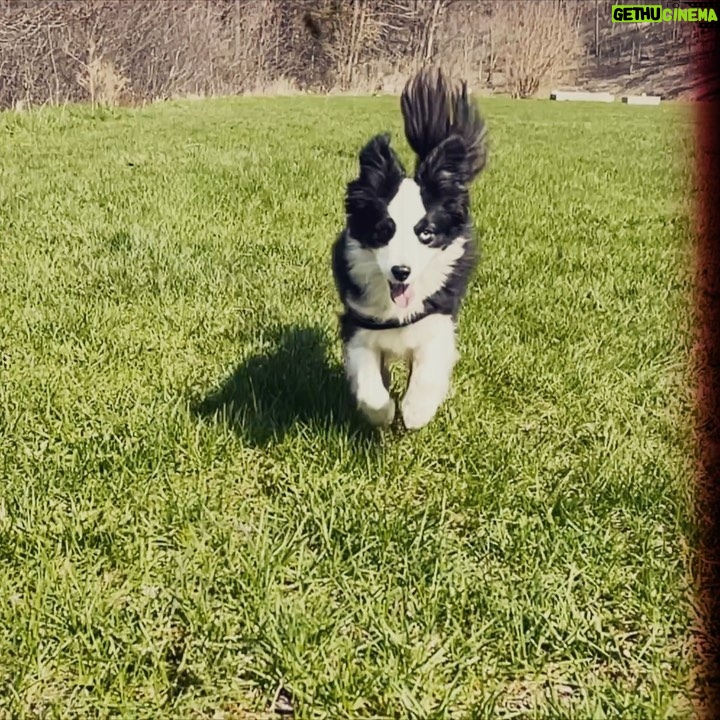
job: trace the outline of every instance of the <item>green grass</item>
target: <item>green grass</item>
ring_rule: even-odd
[[[373,134],[388,128],[409,164],[396,99],[284,98],[182,102],[120,112],[72,108],[0,115],[0,717],[261,718],[282,685],[301,718],[667,718],[688,716],[693,464],[688,356],[692,341],[690,207],[693,126],[688,109],[488,100],[482,104],[491,131],[492,162],[472,194],[484,255],[461,320],[456,392],[431,426],[416,434],[369,432],[349,403],[342,375],[328,250],[342,224],[343,186],[355,174],[357,149]]]

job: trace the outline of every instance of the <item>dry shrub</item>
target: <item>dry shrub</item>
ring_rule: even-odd
[[[263,81],[259,80],[245,90],[243,94],[249,96],[270,96],[274,97],[287,96],[294,96],[302,92],[295,81],[291,78],[280,76],[274,79]]]
[[[558,82],[569,78],[583,52],[577,4],[570,6],[561,0],[551,0],[540,2],[509,3],[498,0],[493,8],[492,31],[507,89],[514,98],[524,98],[536,94],[541,86],[549,82]]]
[[[383,18],[381,10],[368,0],[316,0],[304,15],[303,20],[310,38],[310,57],[311,67],[325,89],[345,90],[356,85],[364,74],[363,68],[372,57],[372,51],[380,46],[383,32]]]
[[[29,104],[73,102],[114,103],[122,100],[147,101],[185,95],[236,94],[251,86],[269,84],[284,75],[293,76],[292,67],[297,54],[292,46],[284,52],[287,36],[283,37],[284,0],[134,0],[130,2],[107,0],[0,0],[0,107],[11,107],[19,101]]]
[[[437,58],[442,61],[442,65],[450,74],[465,78],[473,87],[481,87],[491,82],[496,58],[494,51],[491,24],[493,3],[479,2],[457,2],[449,6],[438,32]]]
[[[93,106],[98,105],[110,107],[119,105],[124,98],[128,85],[127,79],[116,69],[112,61],[107,60],[95,54],[95,45],[91,44],[89,52],[90,57],[87,63],[83,63],[83,72],[78,73],[77,82],[86,92]]]

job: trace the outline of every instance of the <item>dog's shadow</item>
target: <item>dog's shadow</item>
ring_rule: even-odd
[[[244,360],[220,385],[190,407],[196,416],[224,423],[229,426],[250,445],[262,447],[282,441],[289,431],[304,428],[314,433],[340,432],[365,439],[372,433],[357,417],[341,365],[328,357],[328,343],[325,334],[317,328],[308,327],[282,326],[266,333],[263,351]]]

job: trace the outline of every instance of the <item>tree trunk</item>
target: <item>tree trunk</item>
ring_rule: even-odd
[[[423,59],[426,63],[431,60],[434,54],[435,35],[439,16],[443,8],[444,0],[434,0],[431,14],[426,27],[425,40],[425,45],[423,55]]]
[[[595,0],[595,53],[596,61],[600,62],[599,61],[599,47],[600,43],[599,26],[599,0]]]
[[[359,47],[359,39],[362,32],[362,10],[361,0],[353,0],[353,13],[350,33],[348,53],[344,72],[343,83],[346,87],[350,87],[353,81],[357,50]]]

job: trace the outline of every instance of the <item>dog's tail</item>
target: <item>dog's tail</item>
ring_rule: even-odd
[[[411,78],[404,87],[401,97],[401,105],[406,137],[418,160],[418,171],[428,158],[436,153],[442,145],[455,156],[459,151],[463,156],[463,180],[468,184],[484,169],[487,159],[486,126],[476,105],[469,96],[466,82],[453,86],[440,69],[436,71],[424,69]]]

